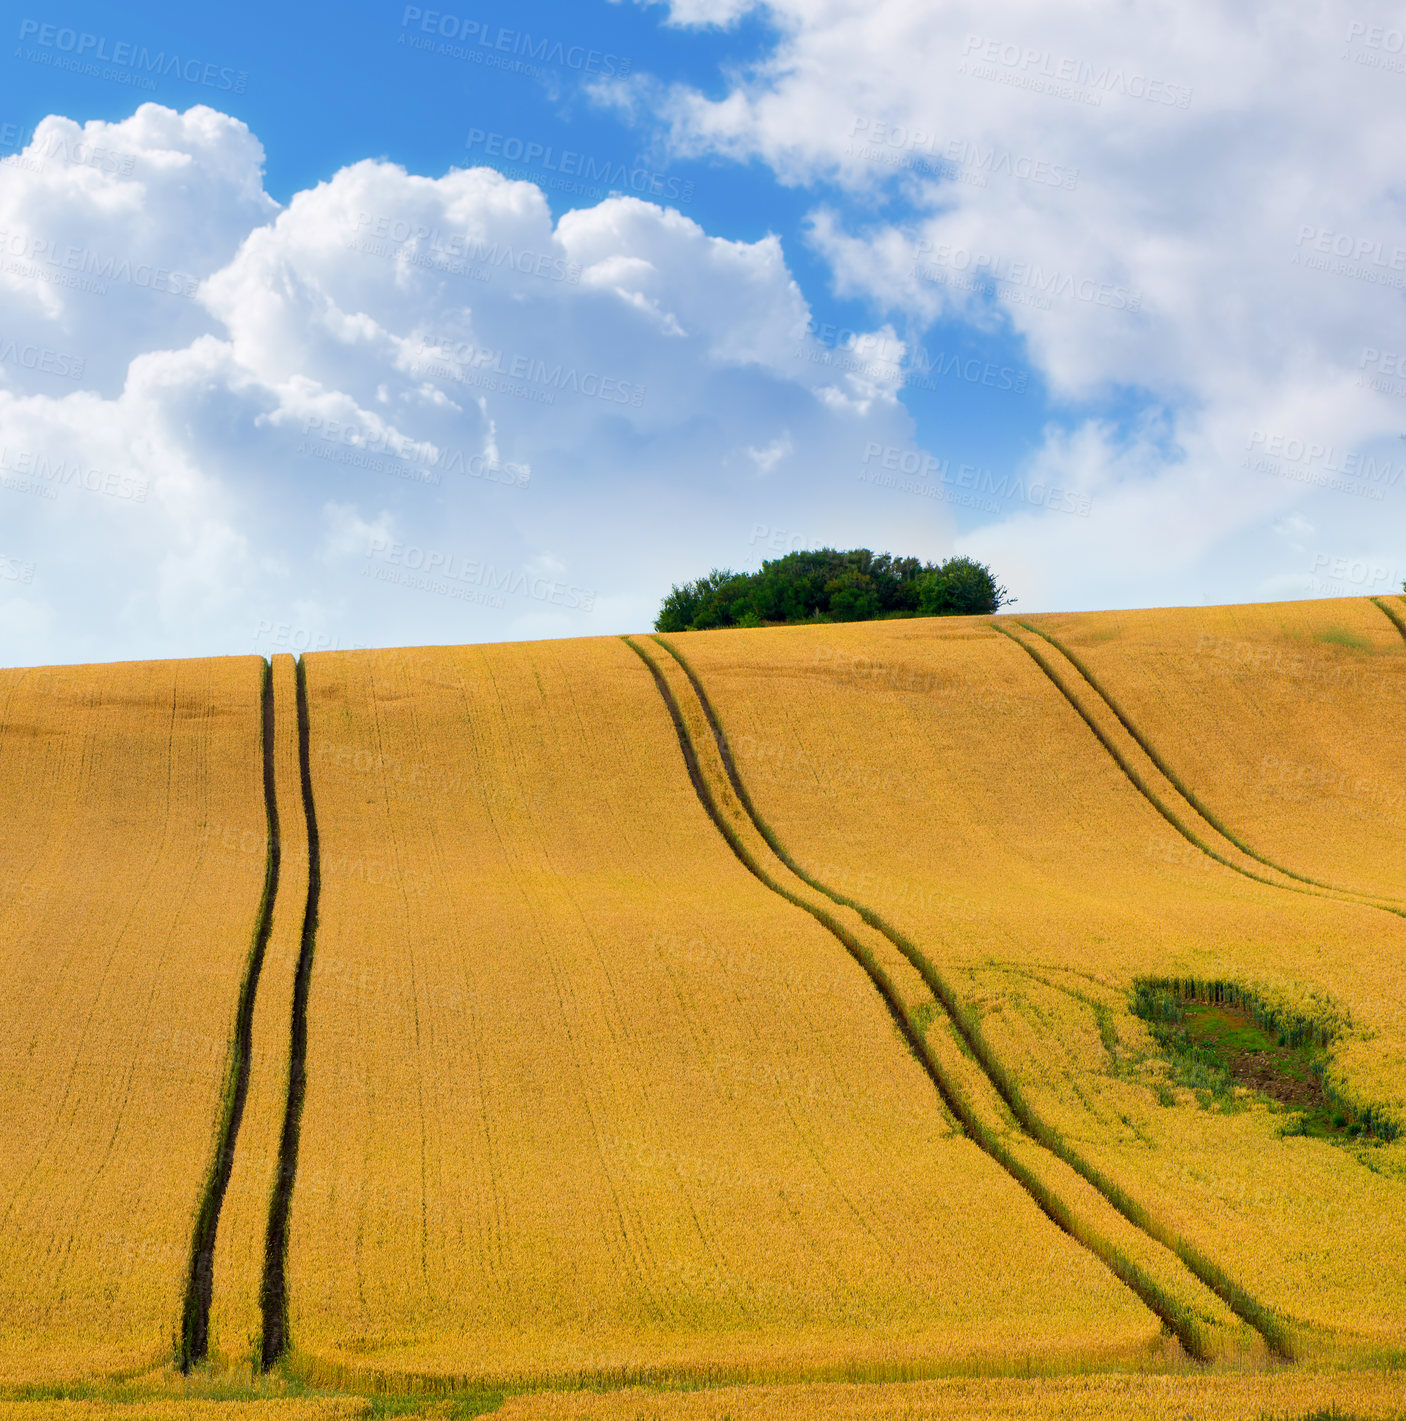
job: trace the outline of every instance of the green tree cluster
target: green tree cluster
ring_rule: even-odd
[[[1014,601],[985,565],[965,557],[952,557],[939,564],[862,549],[824,549],[794,552],[763,564],[755,574],[715,569],[699,579],[671,589],[655,622],[655,631],[668,632],[803,622],[843,622],[896,617],[989,614]]]

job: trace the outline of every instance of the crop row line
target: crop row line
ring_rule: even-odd
[[[1328,885],[1284,869],[1248,847],[1207,811],[1190,787],[1177,777],[1151,744],[1087,670],[1080,660],[1054,637],[1018,618],[1016,624],[1026,631],[1041,638],[1070,663],[1185,802],[1191,813],[1179,816],[1157,796],[1137,770],[1087,712],[1047,657],[1038,649],[997,623],[991,624],[1028,653],[1085,723],[1144,798],[1180,835],[1213,860],[1249,879],[1277,889],[1302,893],[1322,899],[1375,909],[1406,918],[1406,910],[1357,892]],[[1238,864],[1203,840],[1183,819],[1198,815],[1208,827],[1250,858],[1296,882],[1279,882]],[[1376,1105],[1346,1102],[1330,1089],[1330,1098],[1363,1114],[1377,1133],[1390,1140],[1399,1132],[1395,1121]],[[1399,622],[1390,607],[1380,607],[1394,621],[1406,639],[1406,622]]]
[[[1391,620],[1404,640],[1406,640],[1406,620],[1401,611],[1394,607],[1388,599],[1381,597],[1371,597],[1370,601]],[[1406,598],[1398,597],[1397,602],[1406,602]]]
[[[1138,769],[1096,721],[1045,653],[1004,626],[992,621],[992,628],[1006,636],[1031,657],[1147,802],[1187,841],[1213,860],[1247,878],[1279,890],[1303,893],[1330,901],[1378,909],[1398,917],[1406,917],[1406,910],[1355,892],[1325,884],[1284,869],[1248,847],[1215,819],[1173,771],[1074,654],[1049,634],[1018,618],[1015,625],[1041,640],[1070,663],[1180,797],[1191,814],[1178,814],[1156,794]],[[1183,818],[1200,818],[1204,825],[1253,860],[1295,882],[1279,882],[1237,863],[1204,840]],[[1388,615],[1406,639],[1406,624],[1378,601],[1376,605]],[[1205,1280],[1218,1292],[1222,1291],[1208,1276]]]
[[[1322,899],[1372,908],[1404,918],[1406,911],[1385,902],[1306,882],[1261,859],[1254,860],[1293,881],[1283,882],[1236,862],[1228,853],[1208,842],[1207,829],[1238,850],[1239,846],[1199,812],[1168,773],[1152,759],[1154,766],[1167,780],[1174,795],[1183,799],[1184,807],[1180,816],[1149,784],[1145,776],[1094,718],[1045,652],[1021,639],[1007,628],[993,622],[992,627],[1026,652],[1078,715],[1146,802],[1181,836],[1202,853],[1233,872],[1264,885]],[[1128,728],[1129,737],[1147,753],[1138,737]],[[1205,827],[1200,833],[1193,825],[1198,818]],[[1050,642],[1051,649],[1063,656],[1063,651]],[[1090,683],[1090,690],[1103,699],[1097,688]],[[1113,707],[1103,702],[1111,714]]]

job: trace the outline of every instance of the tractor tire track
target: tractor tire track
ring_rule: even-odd
[[[1249,844],[1223,822],[1170,766],[1074,651],[1051,634],[1024,620],[1015,619],[1018,626],[1047,643],[1068,662],[1113,715],[1161,774],[1204,824],[1250,859],[1296,882],[1406,917],[1406,912],[1388,905],[1391,899],[1317,879],[1279,864]],[[1406,624],[1396,624],[1406,639]],[[1013,635],[1003,627],[993,624],[1008,636]],[[1389,610],[1382,608],[1395,623],[1395,618]],[[1070,698],[1067,690],[1061,684],[1060,689]]]
[[[296,666],[296,695],[300,775],[308,848],[308,883],[293,1001],[290,1041],[288,1085],[275,1182],[270,1202],[261,1293],[262,1329],[260,1368],[267,1372],[288,1350],[287,1257],[292,1196],[296,1173],[302,1113],[306,1090],[307,1012],[320,892],[320,848],[311,780],[309,716],[305,659],[300,656]]]
[[[184,1373],[207,1356],[209,1319],[213,1287],[214,1250],[220,1212],[233,1168],[235,1147],[246,1103],[252,1055],[252,1022],[256,993],[270,934],[279,879],[281,850],[275,781],[273,680],[271,663],[264,661],[261,692],[262,766],[267,838],[265,878],[249,956],[239,996],[224,1096],[225,1107],[216,1152],[197,1213],[183,1304],[178,1366]]]
[[[946,987],[916,951],[871,912],[824,887],[797,866],[756,811],[741,780],[714,711],[694,673],[675,648],[658,637],[651,638],[677,662],[690,683],[713,735],[738,806],[729,813],[707,782],[681,707],[659,665],[632,637],[622,638],[646,664],[673,722],[692,784],[706,812],[738,859],[766,887],[810,915],[837,938],[868,975],[918,1062],[922,1065],[948,1111],[971,1141],[1009,1175],[1053,1223],[1094,1256],[1158,1317],[1191,1357],[1204,1362],[1215,1355],[1196,1316],[1147,1272],[1084,1222],[1054,1188],[1010,1151],[949,1078],[917,1022],[910,1018],[894,981],[869,948],[837,916],[784,882],[785,871],[834,903],[857,913],[868,927],[884,935],[925,982],[970,1047],[971,1033]],[[1288,1356],[1287,1345],[1274,1321],[1259,1326],[1251,1315],[1265,1312],[1254,1305],[1244,1309],[1230,1308],[1260,1334],[1272,1352]],[[1001,1072],[996,1077],[981,1054],[973,1053],[1008,1108],[1016,1098]],[[1022,1118],[1023,1106],[1010,1112],[1033,1143],[1064,1159],[1067,1153],[1055,1149]],[[779,862],[770,866],[743,840],[743,828],[754,829]],[[1106,1185],[1098,1191],[1133,1224],[1150,1232],[1111,1198]],[[1187,1262],[1183,1252],[1160,1237],[1155,1241]]]
[[[1406,909],[1367,895],[1314,880],[1280,866],[1242,844],[1205,809],[1075,659],[1050,637],[1020,621],[1018,627],[1045,642],[1085,680],[1091,693],[1112,714],[1171,790],[1159,794],[1130,758],[1097,723],[1047,652],[1029,643],[1003,625],[992,622],[992,627],[1026,652],[1084,722],[1145,800],[1184,838],[1209,857],[1242,876],[1274,888],[1370,908],[1406,919]],[[1236,852],[1280,877],[1275,878],[1235,860]]]
[[[1406,641],[1406,620],[1401,613],[1391,606],[1385,598],[1379,597],[1373,597],[1368,599],[1391,620],[1402,636]]]

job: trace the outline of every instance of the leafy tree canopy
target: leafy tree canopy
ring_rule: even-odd
[[[918,616],[989,614],[1014,601],[985,565],[965,557],[952,557],[939,564],[862,549],[824,549],[794,552],[763,564],[758,572],[749,574],[715,569],[700,579],[671,589],[655,622],[655,631],[666,632],[801,622],[835,622]]]

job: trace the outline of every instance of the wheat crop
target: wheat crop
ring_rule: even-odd
[[[307,1088],[288,1251],[292,1369],[301,1376],[381,1385],[906,1375],[968,1369],[1153,1362],[1165,1354],[1158,1320],[956,1129],[863,970],[815,920],[762,886],[732,854],[695,795],[673,726],[644,665],[614,639],[402,653],[322,654],[308,658],[312,783],[324,859],[387,864],[386,883],[324,876],[308,1007]]]
[[[903,1021],[908,1035],[948,1107],[968,1135],[1067,1231],[1154,1310],[1190,1354],[1201,1361],[1263,1356],[1264,1340],[1243,1324],[1170,1250],[1135,1227],[1068,1164],[1025,1130],[1014,1112],[1020,1105],[977,1063],[959,1006],[902,941],[886,933],[851,905],[835,901],[804,878],[759,820],[716,720],[696,680],[659,637],[652,643],[630,642],[649,665],[677,723],[699,794],[736,853],[773,891],[804,908],[847,947]]]
[[[1321,1349],[1372,1358],[1398,1346],[1406,1330],[1406,1180],[1401,1142],[1351,1149],[1282,1134],[1283,1117],[1249,1101],[1235,1112],[1205,1111],[1188,1091],[1169,1106],[1146,1028],[1127,1008],[1137,978],[1177,974],[1243,983],[1267,999],[1330,1001],[1350,1023],[1330,1067],[1342,1089],[1406,1119],[1406,976],[1401,967],[1406,925],[1385,912],[1260,884],[1202,855],[1152,806],[1029,655],[982,619],[957,619],[693,634],[666,638],[686,656],[714,704],[758,813],[798,864],[815,879],[879,912],[937,970],[1031,1114],[1166,1238],[1180,1240],[1285,1321],[1303,1355]],[[1293,727],[1266,741],[1289,754]]]
[[[1189,788],[1223,826],[1253,850],[1294,872],[1358,891],[1406,901],[1406,871],[1398,849],[1406,828],[1406,776],[1387,727],[1406,713],[1406,642],[1388,617],[1369,598],[1036,617],[1028,621],[1071,653],[1158,753],[1177,780]]]
[[[260,658],[219,659],[0,672],[0,1002],[0,1382],[37,1382],[130,1369],[167,1360],[178,1344],[195,1221],[211,1173],[228,1093],[234,1022],[262,894],[265,816],[261,777]],[[221,845],[227,832],[257,843],[254,873]]]
[[[625,1389],[605,1397],[558,1393],[510,1398],[496,1414],[503,1421],[761,1421],[987,1421],[1164,1421],[1168,1418],[1195,1417],[1199,1421],[1301,1421],[1308,1416],[1335,1416],[1394,1421],[1406,1411],[1406,1383],[1397,1371],[1316,1375],[1303,1373],[1251,1376],[1083,1376],[1029,1379],[959,1378],[881,1385],[759,1386],[666,1394]]]
[[[140,1399],[102,1399],[0,1400],[0,1421],[361,1421],[377,1414],[371,1399],[357,1397],[309,1397],[258,1399],[214,1399],[156,1396]],[[435,1415],[432,1405],[421,1414]]]

